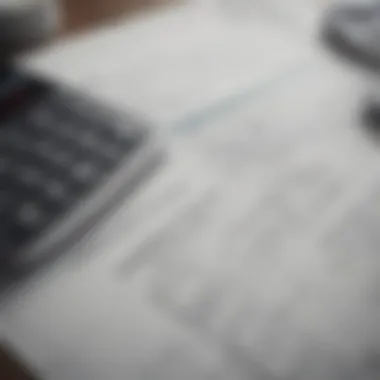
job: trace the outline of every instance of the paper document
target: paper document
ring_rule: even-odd
[[[352,378],[375,379],[379,373],[366,360],[380,348],[378,291],[379,285],[380,166],[378,148],[361,127],[357,117],[362,91],[353,78],[323,56],[304,24],[279,23],[279,13],[289,21],[298,12],[288,12],[274,1],[263,1],[260,12],[252,12],[240,22],[216,2],[196,2],[109,29],[46,52],[30,61],[32,67],[77,86],[121,108],[129,107],[153,120],[176,153],[159,175],[145,187],[125,213],[121,212],[108,229],[123,232],[113,237],[107,256],[89,264],[100,290],[93,299],[79,286],[47,311],[54,322],[65,307],[75,303],[79,310],[83,299],[91,303],[78,339],[79,322],[71,316],[57,326],[42,325],[49,332],[45,341],[36,339],[41,323],[38,312],[60,286],[52,287],[30,299],[19,318],[11,314],[13,341],[25,346],[30,359],[54,379],[101,379],[124,379],[165,380],[258,379],[347,380]],[[76,351],[74,366],[61,367],[53,360],[46,359],[52,351],[61,357]],[[121,353],[129,353],[116,365],[117,376],[100,358],[120,358]],[[98,315],[113,319],[112,327],[103,331]],[[304,14],[316,16],[313,9],[306,7]],[[70,284],[77,284],[75,274],[70,274]],[[305,35],[297,37],[295,30],[304,30]],[[57,331],[70,331],[63,339]],[[84,367],[91,362],[93,366],[91,372]],[[106,264],[109,272],[100,275]],[[121,293],[125,302],[118,302]]]

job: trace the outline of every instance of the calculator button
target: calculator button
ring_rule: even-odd
[[[36,152],[38,155],[48,160],[50,160],[52,158],[56,151],[56,147],[49,141],[45,140],[46,141],[42,140],[43,141],[38,141],[35,146]]]
[[[56,127],[55,131],[54,132],[58,135],[70,140],[76,141],[78,137],[78,125],[71,122],[65,122]]]
[[[6,174],[9,170],[9,159],[3,156],[0,156],[0,176]]]
[[[59,181],[51,180],[46,183],[44,190],[46,196],[48,200],[56,202],[60,202],[64,201],[69,198],[69,192],[65,185]]]
[[[57,150],[51,157],[52,162],[59,166],[63,167],[64,168],[69,168],[72,164],[74,162],[74,158],[72,154],[68,151],[62,150]]]
[[[32,167],[22,167],[15,173],[18,177],[20,183],[28,187],[28,188],[32,187],[32,188],[40,186],[40,185],[44,179],[44,177],[42,173],[38,168]]]
[[[5,256],[7,253],[11,252],[14,247],[14,245],[11,239],[11,237],[8,229],[2,226],[0,226],[0,239],[1,247],[0,254],[1,256]]]
[[[85,162],[74,165],[72,172],[73,177],[77,182],[85,184],[92,183],[98,179],[100,178],[101,174],[99,170],[93,163],[89,162]]]
[[[25,150],[28,146],[28,142],[24,135],[19,132],[15,130],[9,130],[5,137],[5,138],[6,143],[15,148],[19,150]]]
[[[3,190],[1,191],[0,192],[0,219],[9,209],[9,207],[11,202],[11,198],[7,192]]]
[[[29,115],[30,121],[34,125],[38,128],[50,128],[52,124],[54,121],[53,115],[50,110],[42,106],[35,110]]]
[[[132,152],[140,145],[141,141],[141,136],[136,135],[134,136],[130,136],[129,138],[125,138],[121,140],[120,140],[119,144],[121,148],[122,149],[123,149],[126,154],[130,154]]]
[[[84,132],[79,136],[79,142],[83,147],[88,149],[93,150],[97,149],[101,144],[100,140],[93,131],[88,131],[88,130]]]
[[[125,153],[121,151],[121,149],[116,146],[112,144],[102,144],[104,145],[100,148],[100,152],[103,157],[108,161],[114,162],[120,160],[124,154]]]
[[[8,226],[7,233],[7,237],[8,249],[10,250],[13,248],[18,248],[26,243],[32,239],[36,232],[17,224],[11,224]]]
[[[24,203],[19,206],[15,211],[14,220],[17,226],[29,229],[34,231],[39,229],[43,226],[47,219],[47,213],[36,203],[29,202],[31,203]]]

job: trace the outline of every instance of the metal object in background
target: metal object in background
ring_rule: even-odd
[[[327,46],[340,57],[353,64],[364,72],[369,84],[369,95],[364,107],[363,118],[366,123],[370,126],[380,128],[380,85],[379,81],[380,59],[380,2],[377,0],[362,1],[352,1],[338,2],[328,9],[322,28],[322,33],[323,39]]]
[[[59,18],[59,4],[58,0],[0,0],[0,61],[7,60],[20,51],[32,48],[54,34],[58,28],[60,23]]]

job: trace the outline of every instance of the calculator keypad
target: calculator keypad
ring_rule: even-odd
[[[101,108],[97,105],[92,105],[90,101],[62,93],[57,93],[48,97],[24,112],[22,116],[0,121],[0,253],[3,257],[27,244],[43,232],[53,223],[75,208],[87,194],[96,189],[115,170],[117,166],[136,150],[141,142],[141,138],[126,129],[124,130],[118,126],[112,115],[101,114]]]

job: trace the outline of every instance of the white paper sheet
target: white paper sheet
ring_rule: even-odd
[[[52,50],[36,58],[32,65],[122,107],[129,106],[157,122],[176,153],[159,175],[145,186],[130,207],[123,208],[91,245],[109,253],[87,264],[86,269],[70,268],[58,278],[54,272],[44,286],[23,300],[6,314],[6,337],[49,379],[69,380],[134,379],[309,379],[345,380],[349,378],[376,379],[379,373],[367,361],[375,357],[379,347],[378,258],[380,211],[378,205],[380,177],[379,150],[360,126],[356,115],[362,91],[355,81],[323,56],[307,37],[298,38],[272,18],[254,14],[242,23],[227,17],[215,3],[196,3],[117,27]],[[113,321],[106,329],[104,320]]]

